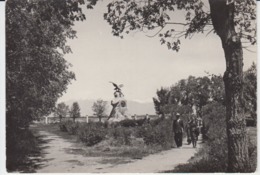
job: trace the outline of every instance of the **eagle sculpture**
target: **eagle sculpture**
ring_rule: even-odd
[[[115,92],[119,92],[120,96],[124,94],[121,92],[121,88],[123,87],[123,84],[118,85],[115,83],[110,81],[110,83],[112,83],[115,88],[114,87]]]

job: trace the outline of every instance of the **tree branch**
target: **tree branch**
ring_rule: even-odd
[[[165,26],[163,26],[160,30],[153,35],[149,36],[150,35],[146,35],[146,36],[151,38],[154,37],[163,30]]]
[[[179,25],[187,26],[188,25],[192,23],[187,23],[173,22],[165,22],[165,24],[168,24]]]

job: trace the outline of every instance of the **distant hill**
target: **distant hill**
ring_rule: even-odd
[[[128,109],[130,114],[132,115],[136,114],[137,115],[142,115],[147,114],[151,115],[155,114],[154,104],[152,102],[144,103],[133,101],[127,101]],[[92,109],[93,103],[97,100],[72,100],[64,102],[71,107],[72,103],[76,101],[78,102],[81,110],[81,114],[82,116],[87,115],[93,115],[93,113]],[[107,106],[107,110],[106,112],[108,116],[112,108],[109,101]]]

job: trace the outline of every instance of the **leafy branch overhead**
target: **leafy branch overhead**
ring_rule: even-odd
[[[210,9],[204,0],[167,0],[163,1],[159,0],[118,0],[109,3],[107,7],[108,11],[104,14],[104,18],[112,27],[112,33],[116,36],[123,38],[124,35],[130,33],[130,31],[142,31],[146,33],[151,30],[156,33],[147,36],[153,37],[159,35],[161,44],[165,44],[168,48],[179,52],[181,42],[180,39],[185,38],[191,38],[196,33],[204,33],[208,34],[215,31],[211,19]],[[250,44],[256,44],[256,25],[255,21],[256,17],[256,5],[254,0],[237,0],[232,3],[235,3],[235,15],[234,20],[237,34],[247,46]],[[178,16],[178,21],[176,21],[176,16]]]

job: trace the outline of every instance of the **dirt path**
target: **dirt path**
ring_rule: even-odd
[[[153,173],[160,172],[173,169],[178,165],[186,162],[195,154],[198,149],[191,148],[191,145],[185,145],[180,149],[174,148],[170,150],[161,152],[157,154],[150,155],[140,160],[123,160],[129,163],[114,165],[116,164],[109,163],[116,159],[112,157],[86,157],[80,154],[74,154],[72,150],[76,150],[79,149],[76,144],[62,138],[46,131],[39,131],[39,135],[43,136],[42,138],[44,142],[42,145],[43,154],[42,161],[39,161],[39,166],[40,168],[35,171],[38,173],[67,173],[71,172],[84,173],[93,173],[97,172],[104,173],[118,173],[122,172],[127,173]],[[33,160],[36,157],[32,157]]]

